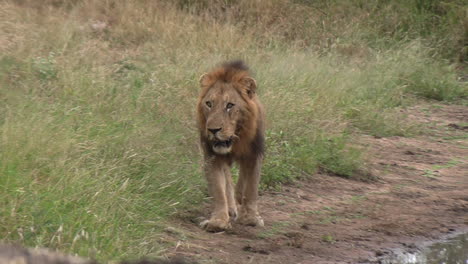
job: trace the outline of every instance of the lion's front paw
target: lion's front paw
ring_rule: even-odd
[[[230,217],[230,219],[231,219],[235,221],[236,220],[238,216],[238,212],[236,207],[234,206],[235,207],[231,207],[228,209],[228,213]]]
[[[264,226],[264,222],[261,216],[257,213],[258,214],[241,214],[237,220],[237,222],[243,225],[252,226],[257,226],[262,227]]]
[[[209,219],[211,220],[206,220],[200,223],[200,226],[204,229],[209,232],[219,232],[224,231],[231,228],[231,224],[227,221],[219,219]]]

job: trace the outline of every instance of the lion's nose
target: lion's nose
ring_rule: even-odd
[[[209,128],[208,130],[214,135],[216,135],[217,132],[221,131],[221,128],[214,128],[216,129]]]

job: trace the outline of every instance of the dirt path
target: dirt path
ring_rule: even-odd
[[[412,138],[397,137],[381,138],[363,136],[361,141],[369,150],[371,172],[379,179],[371,184],[320,174],[311,176],[308,180],[285,186],[281,192],[266,192],[260,198],[260,210],[265,220],[265,228],[252,228],[235,225],[232,231],[216,234],[206,233],[197,227],[198,217],[209,214],[206,210],[188,212],[166,232],[168,241],[175,241],[175,246],[167,250],[167,256],[181,255],[202,263],[299,263],[303,264],[340,263],[369,263],[390,252],[391,248],[414,247],[414,242],[439,237],[444,234],[468,227],[468,107],[448,105],[423,105],[408,110],[409,117],[416,122],[426,123],[427,129],[423,136]]]

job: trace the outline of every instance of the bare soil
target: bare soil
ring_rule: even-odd
[[[165,241],[174,241],[174,245],[166,253],[167,257],[180,256],[201,263],[290,263],[313,264],[336,263],[373,263],[396,248],[412,249],[421,241],[438,238],[447,233],[468,229],[468,107],[456,105],[426,104],[406,110],[411,121],[422,124],[423,134],[413,137],[396,137],[378,138],[363,135],[359,142],[369,150],[368,167],[377,180],[370,182],[355,181],[325,174],[312,175],[308,178],[283,187],[281,191],[267,191],[262,194],[259,203],[259,209],[265,221],[265,227],[257,228],[234,225],[232,230],[215,234],[205,232],[198,227],[199,217],[209,215],[209,205],[181,214],[166,231]]]

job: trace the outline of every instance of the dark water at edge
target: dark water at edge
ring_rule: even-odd
[[[405,252],[397,253],[389,257],[382,259],[379,263],[386,264],[468,264],[468,233],[464,233],[448,239],[432,244],[427,247],[411,253]]]

